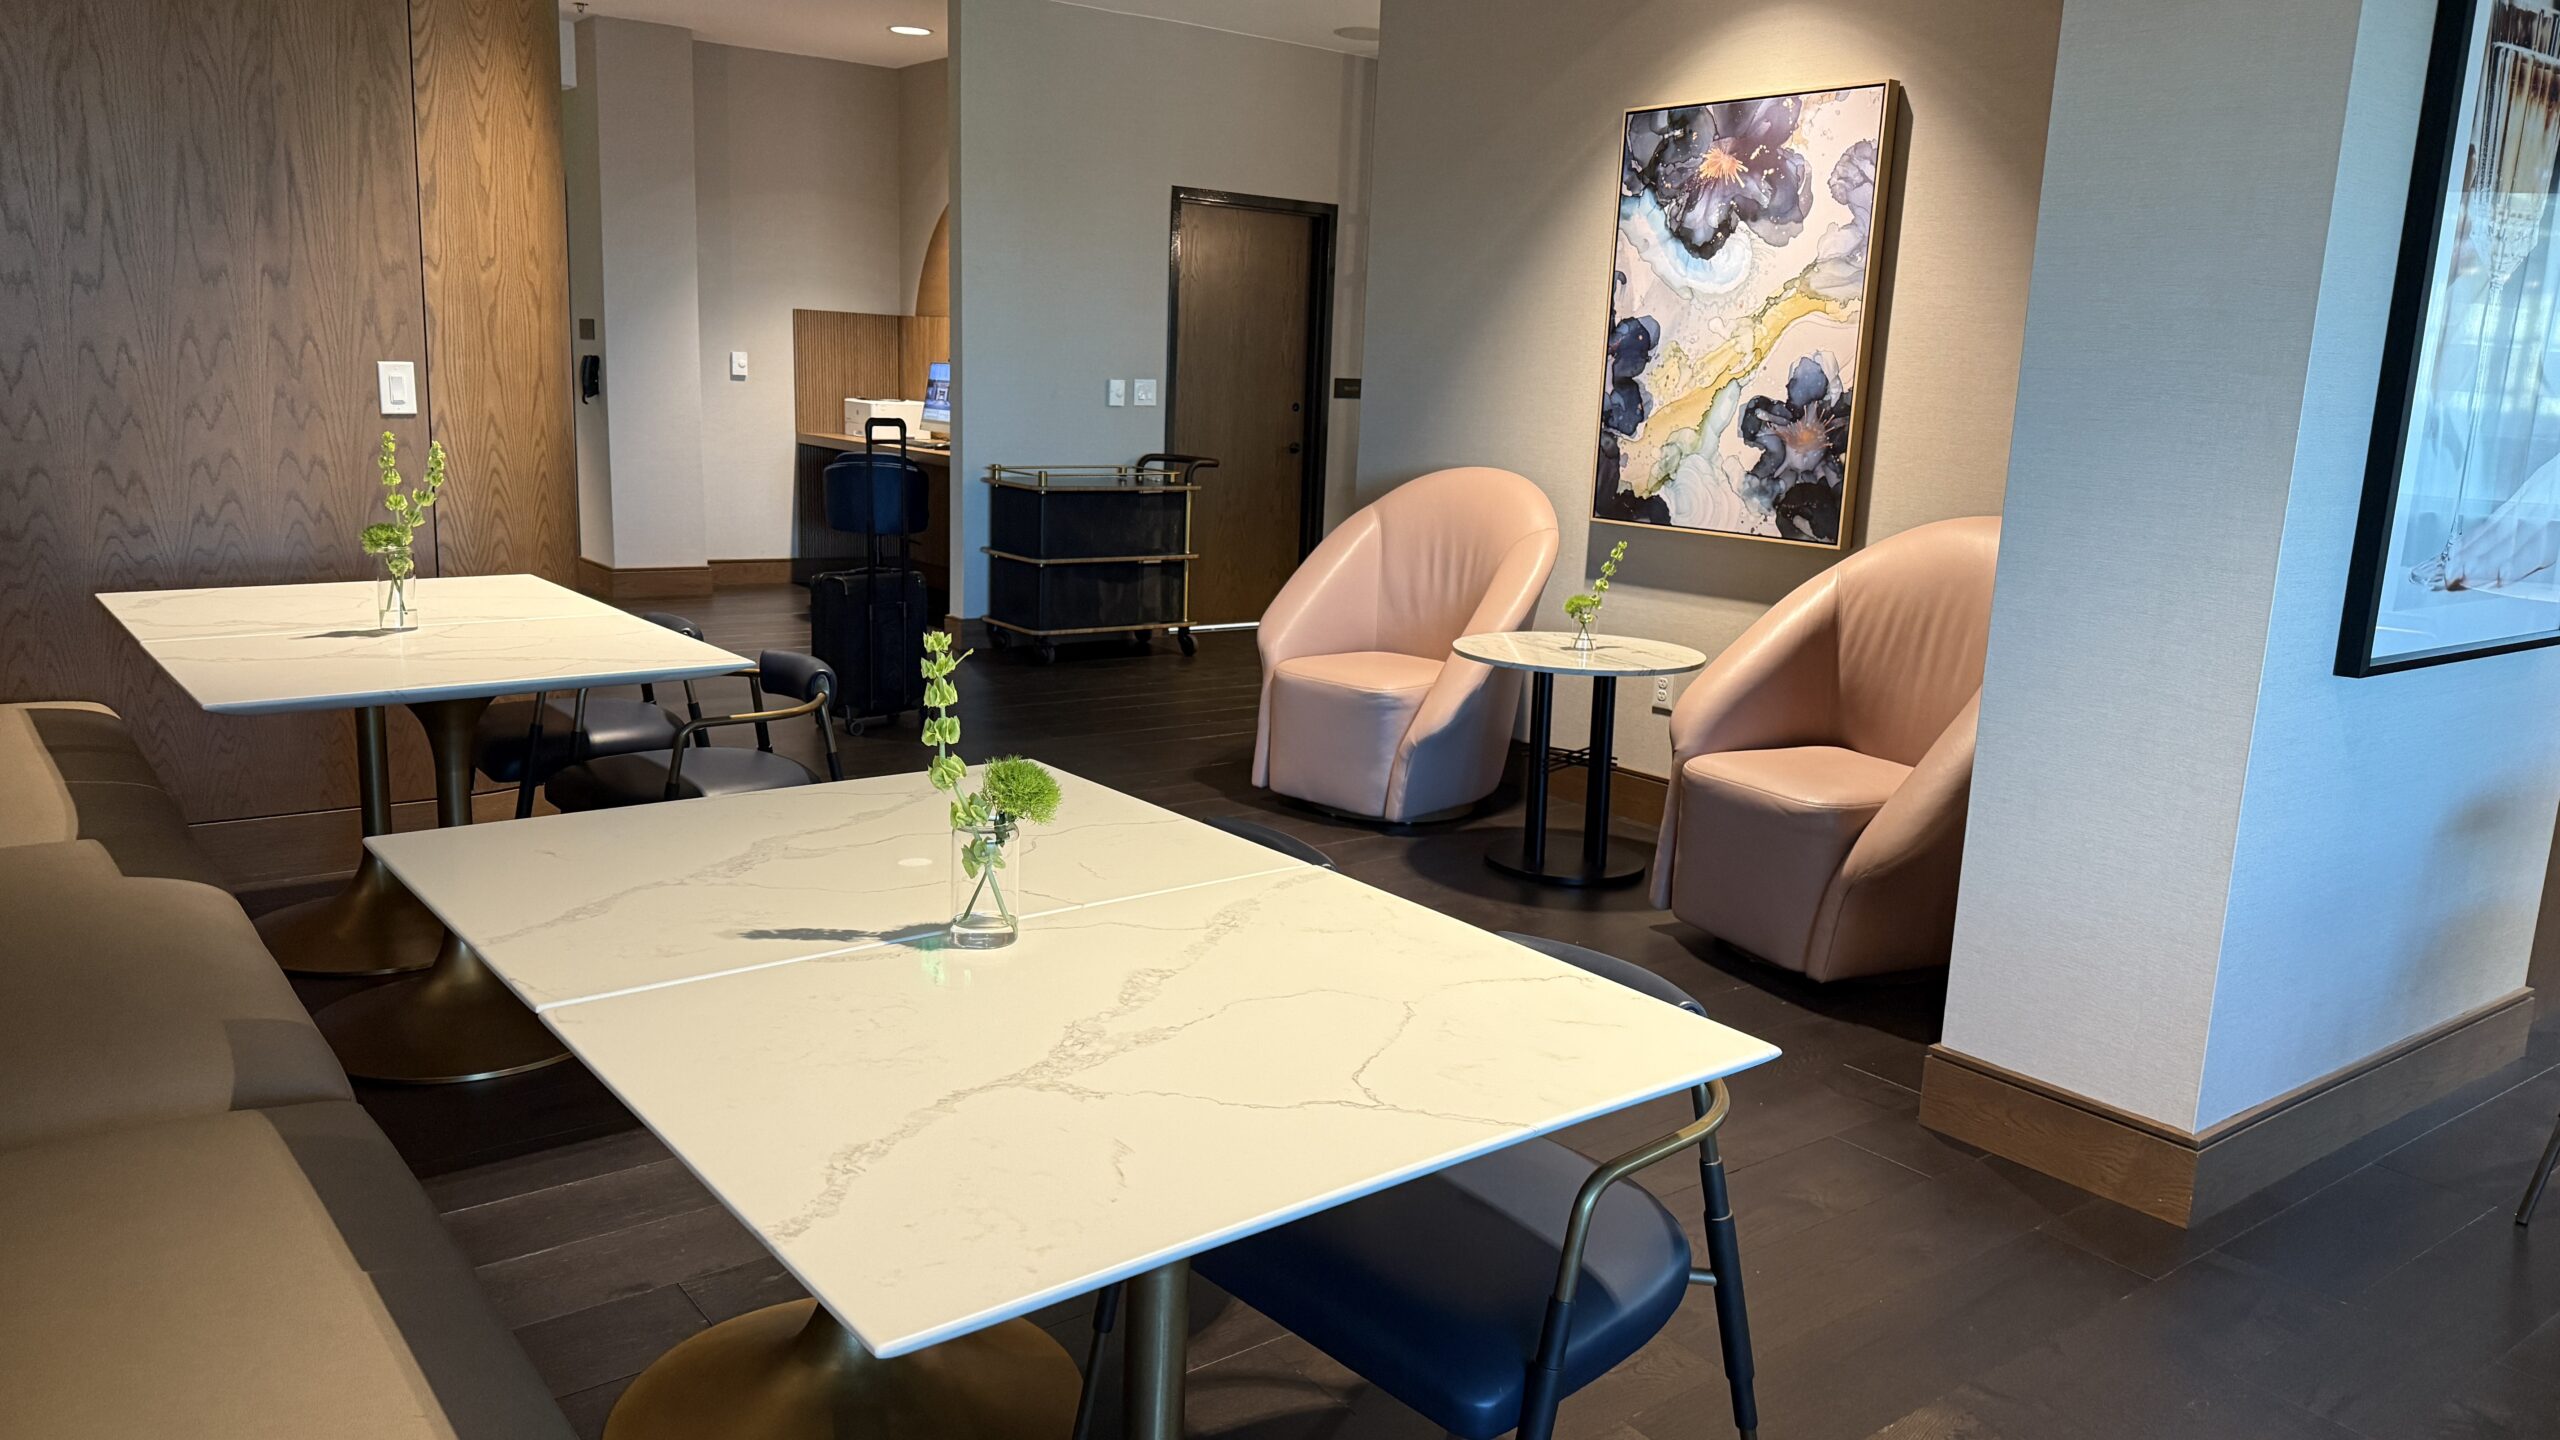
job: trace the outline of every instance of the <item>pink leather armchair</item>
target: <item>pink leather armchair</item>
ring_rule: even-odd
[[[1493,791],[1502,775],[1518,706],[1519,672],[1499,671],[1451,653],[1461,634],[1521,628],[1527,621],[1558,554],[1558,526],[1551,504],[1529,480],[1489,467],[1437,471],[1406,483],[1351,517],[1316,548],[1274,600],[1258,628],[1263,677],[1253,779],[1257,785],[1346,814],[1400,822],[1470,804]]]
[[[1945,963],[1950,948],[2000,523],[1997,517],[1972,517],[1919,526],[1852,555],[1783,599],[1738,639],[1686,690],[1672,716],[1673,774],[1654,871],[1654,900],[1691,924],[1771,963],[1821,981]]]

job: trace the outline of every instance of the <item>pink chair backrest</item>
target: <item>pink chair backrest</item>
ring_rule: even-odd
[[[1468,631],[1508,561],[1518,559],[1523,544],[1544,538],[1545,561],[1535,565],[1526,604],[1532,604],[1552,562],[1558,525],[1551,501],[1532,483],[1516,473],[1486,467],[1464,467],[1425,474],[1388,492],[1352,523],[1368,518],[1378,526],[1378,649],[1438,660],[1448,656],[1453,641]],[[1522,606],[1507,604],[1495,624],[1518,624]]]
[[[1899,533],[1843,560],[1828,577],[1835,586],[1840,741],[1850,749],[1905,764],[1915,764],[1981,688],[2000,529],[1998,516],[1937,521]]]

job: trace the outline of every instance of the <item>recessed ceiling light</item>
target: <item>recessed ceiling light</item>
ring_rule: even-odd
[[[926,37],[932,34],[932,30],[926,27],[911,25],[892,25],[887,27],[890,33],[902,36],[915,37]]]
[[[1332,32],[1336,37],[1348,41],[1368,43],[1376,43],[1380,38],[1380,31],[1377,27],[1363,26],[1340,27]]]

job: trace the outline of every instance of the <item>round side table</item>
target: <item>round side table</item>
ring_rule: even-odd
[[[1524,831],[1516,859],[1506,853],[1508,844],[1497,845],[1485,858],[1493,869],[1542,883],[1570,887],[1615,886],[1640,879],[1651,859],[1651,848],[1613,839],[1609,831],[1616,683],[1619,679],[1679,675],[1704,668],[1708,657],[1695,649],[1663,642],[1607,635],[1594,636],[1590,649],[1577,649],[1571,632],[1505,632],[1462,636],[1453,646],[1458,654],[1493,667],[1528,671],[1531,677],[1530,738]],[[1554,765],[1584,763],[1588,772],[1583,842],[1578,857],[1549,860],[1547,842],[1548,776]],[[1581,675],[1593,680],[1590,741],[1586,749],[1555,755],[1551,746],[1554,678],[1558,675]]]

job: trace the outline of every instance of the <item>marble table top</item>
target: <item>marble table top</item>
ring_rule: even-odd
[[[421,625],[410,631],[376,629],[375,584],[369,581],[107,593],[97,599],[201,707],[216,714],[256,714],[394,704],[521,692],[697,678],[734,671],[747,661],[537,577],[504,575],[415,580]]]
[[[1590,976],[1454,919],[1068,775],[1062,816],[1021,861],[1037,907],[1009,949],[957,951],[933,923],[948,905],[949,847],[937,801],[916,775],[375,839],[385,863],[542,1012],[543,1019],[861,1341],[883,1357],[906,1353],[1530,1137],[1766,1062],[1774,1046]]]
[[[365,843],[534,1009],[917,938],[937,932],[951,915],[949,801],[918,772],[742,795],[374,837]],[[1070,774],[1061,773],[1062,823],[1025,829],[1009,871],[1017,909],[1031,917],[1295,866],[1297,861]]]
[[[1683,674],[1704,667],[1708,657],[1695,649],[1666,642],[1603,634],[1595,635],[1591,650],[1574,649],[1575,633],[1526,631],[1473,634],[1459,638],[1452,647],[1459,654],[1494,667],[1540,672],[1602,676],[1614,678]]]

